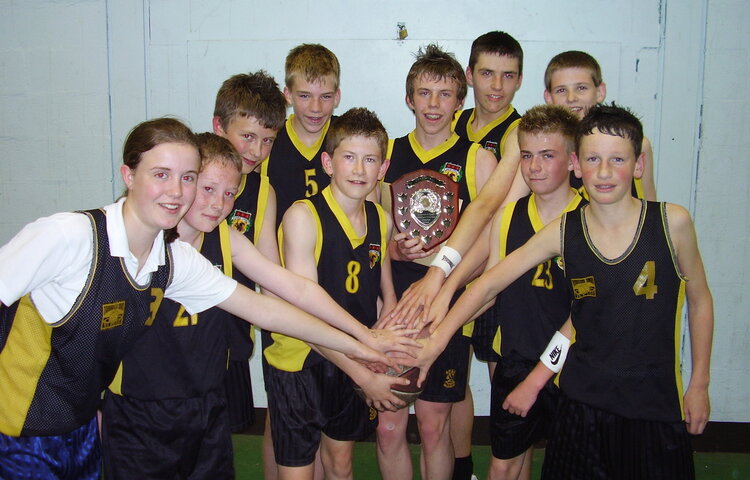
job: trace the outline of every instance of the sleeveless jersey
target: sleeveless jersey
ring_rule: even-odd
[[[232,212],[227,217],[227,223],[233,228],[242,233],[252,242],[256,245],[264,222],[270,186],[269,178],[254,171],[244,176],[243,174]],[[229,337],[231,356],[232,360],[243,360],[252,356],[254,345],[254,333],[253,326],[238,318],[233,318],[230,322]],[[231,276],[240,283],[252,290],[256,290],[256,284],[235,268]]]
[[[336,302],[355,318],[368,327],[372,327],[377,319],[377,300],[380,294],[381,265],[384,258],[387,241],[386,234],[387,230],[385,214],[379,205],[366,201],[364,205],[368,230],[364,237],[357,236],[349,220],[336,201],[330,188],[325,188],[322,193],[303,201],[312,212],[317,224],[317,237],[315,249],[315,256],[319,284]],[[269,335],[271,340],[263,353],[269,364],[281,370],[294,372],[319,363],[324,358],[312,350],[308,345],[300,340],[264,330],[263,335]]]
[[[285,212],[296,200],[308,198],[318,193],[330,183],[330,178],[323,168],[321,161],[321,154],[324,149],[324,140],[332,119],[324,127],[318,140],[314,145],[307,147],[299,138],[293,128],[293,121],[294,115],[290,115],[286,122],[285,127],[279,131],[270,153],[269,158],[261,167],[261,173],[269,178],[276,192],[277,212],[276,226],[280,225]]]
[[[496,335],[494,348],[501,356],[533,361],[537,360],[545,348],[549,340],[568,318],[571,300],[560,257],[555,257],[526,272],[498,295],[496,304],[500,314],[500,324]],[[544,227],[536,206],[536,196],[532,194],[508,205],[503,212],[500,227],[500,255],[501,259],[526,243],[533,235]],[[563,213],[577,209],[583,200],[576,194],[566,207]]]
[[[565,271],[573,297],[571,312],[576,335],[560,377],[560,388],[572,399],[627,418],[654,421],[679,422],[682,418],[682,386],[679,357],[681,349],[680,323],[686,283],[678,271],[672,243],[669,238],[665,203],[643,202],[637,232],[632,243],[620,257],[615,259],[605,259],[589,239],[586,223],[587,206],[566,215],[562,227],[562,248]]]
[[[83,211],[91,220],[94,236],[92,265],[84,287],[70,311],[55,325],[48,325],[35,308],[29,294],[7,307],[0,307],[0,432],[13,436],[33,436],[60,435],[72,431],[88,422],[95,416],[103,391],[112,380],[120,361],[152,324],[165,290],[171,281],[172,264],[171,249],[166,247],[166,262],[154,272],[148,285],[138,286],[128,273],[121,259],[110,255],[104,210]]]
[[[471,125],[474,119],[475,108],[473,108],[457,112],[453,124],[453,129],[458,136],[480,144],[483,148],[492,152],[498,160],[501,160],[501,153],[504,147],[507,136],[509,132],[516,128],[520,120],[521,116],[511,104],[505,114],[504,114],[488,124],[478,131],[474,131]]]
[[[223,388],[223,380],[227,363],[227,328],[230,321],[241,321],[217,307],[213,307],[198,314],[189,315],[182,305],[169,299],[164,299],[157,313],[156,320],[150,329],[137,343],[123,359],[114,380],[109,388],[111,392],[141,400],[157,400],[201,397],[210,391]],[[229,277],[232,273],[231,248],[228,233],[228,225],[222,222],[216,229],[204,235],[199,252]]]
[[[405,174],[423,168],[434,170],[447,175],[459,184],[459,197],[462,201],[461,209],[463,210],[477,194],[475,166],[476,162],[476,154],[481,145],[459,137],[455,133],[444,143],[428,151],[423,149],[412,132],[404,137],[389,141],[389,145],[387,158],[392,160],[384,179],[388,183],[392,183]],[[394,286],[399,297],[414,282],[423,277],[427,270],[427,266],[414,262],[393,261],[392,265]]]

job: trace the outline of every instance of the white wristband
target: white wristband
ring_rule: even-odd
[[[560,372],[566,359],[571,341],[564,335],[557,330],[544,351],[540,357],[540,361],[549,369],[555,373]]]
[[[462,258],[460,253],[447,245],[443,245],[429,266],[434,266],[440,268],[444,273],[447,278],[453,270],[460,262]]]

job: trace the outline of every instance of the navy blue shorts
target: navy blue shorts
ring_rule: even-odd
[[[274,450],[277,464],[290,467],[310,465],[314,461],[316,452],[320,444],[321,432],[332,439],[340,441],[359,441],[367,439],[377,428],[377,411],[370,407],[354,392],[351,380],[337,367],[326,360],[296,372],[283,371],[270,366],[267,370],[266,384]]]
[[[692,448],[687,428],[683,422],[672,423],[630,419],[575,401],[561,394],[558,411],[546,449],[541,479],[548,480],[588,479],[615,480],[655,480],[672,479],[689,480],[695,478]]]
[[[69,433],[63,435],[14,437],[0,434],[0,479],[42,478],[47,479],[95,480],[99,478],[101,453],[97,424],[97,420],[94,416],[88,423]]]
[[[234,479],[232,444],[223,390],[197,398],[157,400],[139,400],[107,393],[102,410],[102,446],[104,461],[104,478],[111,480],[126,478],[155,478]]]
[[[492,453],[495,458],[504,459],[514,458],[526,451],[537,442],[548,437],[555,415],[559,393],[558,389],[551,381],[540,391],[536,401],[525,417],[512,414],[501,407],[505,399],[536,365],[537,361],[515,360],[501,358],[494,373],[491,391],[491,416],[490,429]]]
[[[438,357],[431,367],[423,386],[423,391],[418,398],[424,401],[443,403],[456,403],[464,400],[468,380],[471,338],[464,335],[460,328],[451,339],[445,349]]]

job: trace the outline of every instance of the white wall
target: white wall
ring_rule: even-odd
[[[419,46],[436,40],[465,64],[473,37],[493,29],[507,30],[520,41],[525,51],[524,84],[513,103],[522,111],[542,101],[542,73],[550,57],[565,49],[587,50],[601,61],[609,98],[630,106],[642,116],[646,132],[655,144],[659,197],[689,206],[694,213],[709,278],[715,296],[717,320],[712,373],[713,420],[750,421],[748,374],[738,361],[748,350],[747,301],[742,288],[748,275],[747,248],[748,215],[729,213],[726,202],[747,202],[750,167],[745,161],[750,146],[742,134],[750,126],[742,84],[748,74],[747,21],[750,7],[738,0],[683,0],[639,0],[617,4],[593,0],[563,3],[546,0],[498,3],[504,12],[487,2],[469,0],[460,3],[438,0],[348,2],[329,0],[264,2],[241,0],[154,0],[141,2],[34,0],[23,2],[0,0],[0,126],[0,243],[6,240],[26,222],[54,211],[97,206],[112,200],[122,188],[116,174],[123,141],[129,129],[145,118],[171,113],[187,121],[198,131],[209,130],[215,92],[229,75],[264,68],[282,82],[284,57],[290,48],[302,42],[322,42],[337,54],[342,65],[342,101],[339,112],[353,106],[366,106],[377,111],[392,136],[401,136],[413,128],[413,117],[403,103],[405,74]],[[474,382],[478,416],[488,414],[488,388],[484,365],[474,365]],[[410,36],[404,41],[396,41],[396,23],[405,22]],[[264,405],[262,387],[255,396]]]

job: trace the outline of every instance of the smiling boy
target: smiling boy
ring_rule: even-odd
[[[391,165],[384,180],[389,184],[405,174],[421,168],[431,169],[452,176],[459,185],[459,196],[463,209],[476,197],[497,163],[493,154],[468,140],[461,138],[452,131],[451,124],[456,111],[462,107],[467,91],[466,78],[463,69],[453,56],[433,44],[420,50],[407,76],[406,85],[406,103],[415,115],[415,129],[407,135],[389,142],[389,155]],[[454,462],[454,453],[449,432],[449,418],[453,403],[462,401],[465,397],[469,356],[470,331],[467,336],[458,333],[440,361],[441,365],[433,374],[415,406],[423,445],[422,452],[424,463],[423,478],[450,478]],[[378,450],[381,473],[385,479],[402,479],[411,477],[411,463],[405,437],[407,409],[394,413],[388,412],[382,414],[378,430]],[[399,254],[396,242],[407,240],[407,234],[401,233],[395,236],[390,249],[392,253],[394,285],[399,296],[414,282],[422,277],[427,270],[427,265],[411,261]]]

